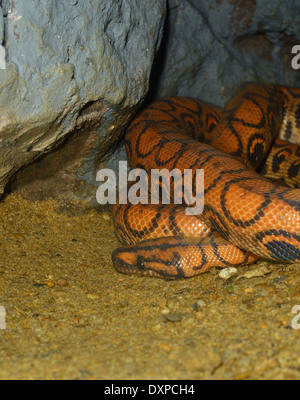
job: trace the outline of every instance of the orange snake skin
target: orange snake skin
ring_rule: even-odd
[[[111,257],[117,270],[124,273],[173,278],[189,278],[205,272],[214,267],[236,267],[252,263],[260,258],[289,263],[300,262],[300,188],[300,147],[300,89],[286,88],[273,85],[261,85],[249,83],[241,87],[227,106],[224,111],[195,99],[180,97],[158,100],[142,111],[133,121],[127,130],[125,137],[126,148],[132,168],[143,168],[149,175],[152,168],[172,170],[177,167],[183,174],[185,169],[192,169],[194,174],[197,169],[203,169],[205,174],[204,211],[200,216],[186,216],[184,205],[115,205],[113,211],[113,216],[116,235],[125,247],[117,249]]]

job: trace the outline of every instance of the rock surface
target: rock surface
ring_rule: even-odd
[[[88,161],[89,176],[85,174],[84,179],[89,180],[96,169],[95,163],[100,156],[99,149],[104,152],[117,139],[136,108],[144,98],[147,92],[152,62],[161,39],[165,12],[165,0],[101,0],[73,0],[66,2],[54,0],[41,0],[37,2],[33,0],[1,0],[0,5],[0,43],[5,47],[7,67],[0,71],[0,195],[4,190],[6,185],[15,171],[25,166],[56,147],[75,130],[81,128],[86,123],[97,128],[92,139],[79,156],[83,165]]]
[[[3,46],[2,46],[4,35],[4,24],[2,12],[0,11],[0,69],[6,69],[5,52],[5,50]],[[0,9],[1,10],[1,7]]]
[[[167,27],[162,48],[156,64],[153,82],[157,82],[151,93],[152,97],[158,97],[178,95],[184,95],[196,97],[223,107],[239,84],[249,81],[258,81],[293,86],[300,86],[300,73],[292,68],[292,47],[300,42],[300,3],[296,4],[293,0],[256,0],[248,0],[242,2],[238,0],[213,0],[209,1],[187,0],[170,0],[166,25]]]

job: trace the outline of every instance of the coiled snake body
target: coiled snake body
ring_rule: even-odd
[[[113,212],[115,231],[118,238],[126,246],[115,251],[112,257],[115,267],[121,272],[175,278],[187,278],[203,273],[214,267],[242,266],[253,262],[260,258],[285,262],[300,262],[300,188],[300,135],[300,89],[285,88],[272,85],[247,84],[239,89],[224,111],[195,99],[179,97],[156,101],[138,115],[130,125],[125,136],[125,144],[132,168],[142,168],[150,174],[151,169],[179,169],[183,174],[186,169],[192,169],[194,175],[197,169],[204,169],[205,179],[204,190],[204,211],[201,215],[193,216],[186,215],[184,206],[172,205],[115,205]]]

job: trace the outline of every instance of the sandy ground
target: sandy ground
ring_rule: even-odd
[[[52,200],[32,202],[12,194],[0,204],[0,305],[6,308],[6,330],[0,330],[0,379],[165,379],[300,379],[300,330],[292,328],[293,306],[300,304],[300,265],[273,265],[262,263],[239,269],[238,275],[227,280],[220,278],[218,270],[189,280],[171,281],[122,275],[115,271],[110,258],[113,250],[118,246],[108,214],[95,209],[87,210],[76,204],[61,205]]]

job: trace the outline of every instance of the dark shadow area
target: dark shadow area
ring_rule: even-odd
[[[167,53],[169,42],[171,30],[170,11],[170,6],[168,1],[167,8],[167,13],[164,27],[164,31],[161,45],[159,50],[155,58],[152,68],[149,85],[149,90],[144,102],[143,106],[146,106],[153,101],[158,98],[158,90],[162,72],[163,71],[167,61]]]

